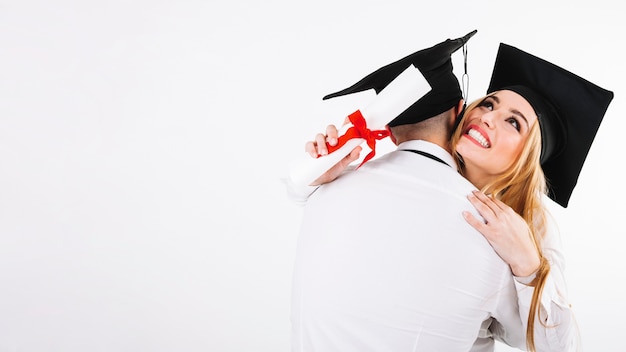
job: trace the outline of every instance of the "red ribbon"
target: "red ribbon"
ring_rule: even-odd
[[[373,131],[367,128],[366,122],[361,112],[358,110],[348,116],[349,121],[354,125],[348,129],[345,134],[339,137],[337,145],[333,146],[327,145],[329,153],[331,153],[342,147],[348,140],[355,138],[363,138],[371,150],[361,163],[357,168],[361,166],[375,156],[375,148],[376,140],[380,140],[389,136],[390,132],[387,130],[377,130]]]

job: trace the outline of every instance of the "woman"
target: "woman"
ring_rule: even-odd
[[[536,333],[558,333],[545,322],[547,312],[539,312],[539,303],[551,266],[553,270],[552,276],[558,278],[557,282],[563,286],[562,263],[559,247],[544,248],[546,235],[547,213],[542,198],[546,191],[546,182],[539,164],[541,140],[538,118],[532,107],[521,95],[509,90],[501,90],[491,94],[469,106],[451,142],[459,160],[461,173],[481,191],[470,195],[469,199],[485,220],[480,220],[468,213],[463,214],[467,221],[485,236],[494,249],[509,266],[518,283],[535,287],[530,298],[519,297],[520,316],[527,316],[527,343],[529,350],[534,351],[534,339]],[[566,288],[556,286],[551,294],[558,297],[551,298],[563,311],[557,324],[571,324],[573,319],[567,305]],[[524,286],[520,285],[518,295],[523,296]],[[535,321],[544,325],[535,329]],[[552,251],[552,256],[543,252]]]
[[[562,336],[575,330],[575,323],[567,300],[563,272],[563,260],[556,234],[544,202],[546,195],[562,206],[566,207],[591,144],[613,94],[557,66],[512,47],[501,44],[494,69],[488,95],[469,105],[459,120],[459,126],[451,139],[451,147],[456,153],[460,172],[480,190],[468,196],[484,220],[480,220],[468,213],[463,214],[468,222],[482,233],[502,259],[509,265],[516,280],[520,315],[526,318],[527,344],[529,351],[535,351],[535,341],[541,339],[543,349],[564,351],[575,345],[574,336]],[[319,134],[314,142],[307,142],[306,149],[310,154],[322,155],[327,152],[325,142],[336,143],[337,132],[333,125],[328,127],[326,136]],[[321,178],[319,183],[329,182],[337,176],[337,171],[358,157],[359,148],[343,160],[343,165]]]

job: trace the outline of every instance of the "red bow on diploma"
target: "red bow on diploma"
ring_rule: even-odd
[[[389,136],[390,132],[387,130],[378,130],[372,131],[367,128],[366,122],[363,116],[359,110],[358,110],[348,116],[349,121],[354,125],[348,129],[345,134],[339,137],[337,145],[333,146],[327,145],[329,153],[332,153],[340,148],[349,140],[355,138],[363,138],[371,150],[369,154],[368,154],[357,168],[361,166],[366,162],[375,156],[375,148],[376,140],[380,140]]]

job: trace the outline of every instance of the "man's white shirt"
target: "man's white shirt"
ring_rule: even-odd
[[[306,201],[296,257],[292,303],[292,351],[343,351],[470,351],[484,328],[484,322],[493,317],[506,328],[500,337],[515,346],[524,346],[524,328],[518,312],[516,287],[508,265],[498,256],[481,234],[471,227],[462,216],[462,211],[468,210],[479,216],[466,197],[475,188],[457,172],[452,157],[440,147],[424,141],[410,141],[399,145],[397,150],[372,161],[326,185],[319,187]],[[399,149],[413,149],[425,151],[445,161],[447,165],[423,156]],[[487,341],[486,350],[493,350],[493,342]]]

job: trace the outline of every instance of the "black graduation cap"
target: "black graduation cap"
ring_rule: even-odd
[[[419,122],[442,113],[456,105],[462,97],[462,94],[457,77],[453,73],[451,54],[463,46],[478,30],[474,30],[463,37],[455,39],[448,39],[432,47],[420,50],[392,63],[382,67],[366,76],[352,86],[345,89],[325,96],[323,100],[370,89],[374,89],[377,94],[382,90],[412,64],[420,71],[431,87],[429,92],[390,122],[387,124],[391,127]]]
[[[488,91],[489,93],[499,90],[512,90],[523,96],[533,107],[538,116],[541,131],[542,145],[541,164],[548,183],[549,197],[562,206],[566,208],[594,138],[607,109],[613,97],[613,92],[604,89],[558,66],[511,46],[501,43],[497,55]]]

